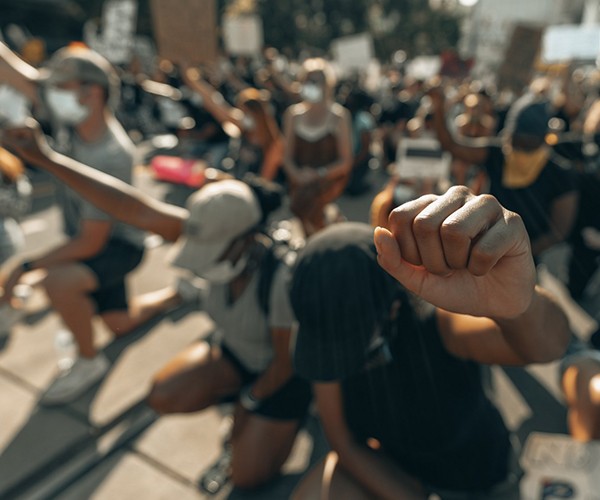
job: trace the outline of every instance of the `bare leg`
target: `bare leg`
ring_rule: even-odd
[[[51,303],[73,335],[78,345],[80,357],[92,358],[97,354],[93,341],[93,334],[92,319],[95,313],[95,307],[88,294],[97,288],[98,284],[95,275],[84,266],[79,264],[70,264],[49,269],[46,276],[42,282]]]
[[[220,348],[210,346],[205,340],[193,344],[170,360],[154,377],[152,388],[148,396],[148,404],[158,412],[163,414],[195,412],[206,408],[219,402],[221,398],[241,390],[241,379],[235,367],[226,359],[222,358]]]
[[[587,441],[600,439],[600,364],[594,360],[586,359],[580,359],[567,368],[563,376],[562,384],[568,407],[568,425],[571,436],[578,441]]]
[[[235,486],[242,489],[250,489],[259,487],[275,477],[279,473],[293,446],[299,426],[299,420],[279,420],[269,419],[257,414],[248,413],[239,406],[236,410],[232,439],[232,481]]]
[[[102,319],[109,328],[115,335],[120,336],[126,335],[154,317],[163,312],[173,308],[181,304],[182,300],[175,288],[170,286],[155,291],[149,292],[133,298],[128,310],[108,311],[100,315]]]

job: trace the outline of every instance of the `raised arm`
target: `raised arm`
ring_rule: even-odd
[[[428,92],[432,100],[433,112],[433,125],[441,145],[443,149],[449,152],[456,158],[472,164],[479,165],[484,164],[488,155],[488,141],[484,139],[476,140],[472,140],[469,144],[457,141],[447,127],[445,110],[446,106],[444,94],[442,88],[438,86],[433,88]]]
[[[569,325],[565,314],[549,293],[536,286],[536,273],[528,237],[522,221],[518,215],[503,208],[496,199],[488,195],[474,196],[465,187],[453,187],[443,196],[428,195],[398,207],[390,216],[390,231],[380,228],[375,231],[380,264],[405,287],[446,312],[446,324],[449,343],[456,342],[454,351],[462,351],[465,357],[490,363],[506,363],[517,364],[549,361],[562,355],[570,337]],[[494,331],[510,350],[491,348]],[[470,346],[461,344],[468,337]]]
[[[4,43],[0,42],[0,82],[10,85],[20,92],[33,102],[37,102],[38,98],[37,86],[36,81],[39,76],[39,71],[35,68],[23,60],[8,47]]]
[[[4,132],[4,145],[16,154],[32,164],[50,173],[102,210],[116,219],[144,230],[158,234],[168,241],[175,241],[182,233],[184,222],[189,214],[185,209],[159,201],[147,195],[138,189],[122,181],[54,151],[50,148],[36,123],[32,122],[31,127],[8,130]]]
[[[185,65],[181,67],[181,74],[186,85],[203,98],[203,107],[220,123],[224,126],[231,123],[241,131],[245,128],[243,123],[244,119],[244,115],[243,111],[228,104],[223,95],[205,80],[200,75],[199,71],[195,68]]]

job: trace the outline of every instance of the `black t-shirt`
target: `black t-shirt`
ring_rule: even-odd
[[[490,146],[488,150],[488,156],[485,165],[490,181],[490,193],[506,208],[520,215],[528,232],[530,239],[534,240],[549,231],[552,203],[566,193],[577,190],[577,174],[556,157],[551,157],[547,164],[543,169],[537,179],[530,185],[524,188],[508,188],[502,185],[502,179],[504,164],[504,156],[500,146]]]
[[[438,332],[434,310],[428,304],[418,318],[412,311],[414,306],[405,303],[397,319],[386,329],[390,356],[379,356],[359,373],[341,381],[347,422],[357,440],[364,443],[369,438],[377,439],[386,453],[399,463],[404,470],[431,486],[458,491],[480,491],[506,479],[510,446],[507,429],[498,411],[486,397],[482,388],[479,365],[453,357],[445,348]],[[341,356],[345,349],[338,349]]]

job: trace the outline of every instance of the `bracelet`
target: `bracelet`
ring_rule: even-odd
[[[251,393],[252,386],[249,385],[242,389],[240,394],[239,401],[240,405],[246,410],[251,412],[256,410],[260,406],[261,402],[260,400],[255,398]]]
[[[21,268],[24,273],[28,272],[34,269],[32,261],[25,261],[21,264]]]
[[[324,178],[326,177],[328,172],[328,168],[324,167],[318,167],[317,170],[318,175],[320,178]]]

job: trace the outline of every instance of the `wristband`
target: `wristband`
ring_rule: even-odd
[[[326,167],[318,167],[317,170],[318,175],[320,178],[324,178],[327,176],[328,170]]]
[[[28,272],[34,269],[32,261],[25,261],[21,264],[21,268],[24,273]]]
[[[249,385],[243,389],[240,394],[239,401],[240,405],[246,410],[251,412],[256,410],[260,405],[261,401],[252,396],[251,391],[252,386]]]

